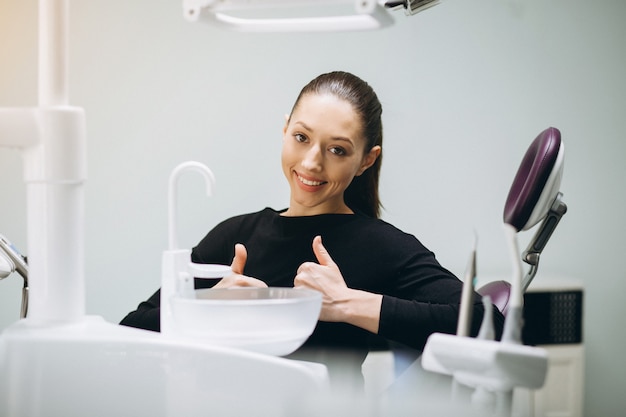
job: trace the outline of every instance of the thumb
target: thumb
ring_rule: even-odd
[[[312,246],[313,247],[313,251],[320,265],[327,266],[334,266],[335,264],[333,260],[326,249],[323,245],[321,236],[318,235],[314,238]]]
[[[231,269],[233,273],[243,275],[244,268],[247,260],[247,250],[243,244],[235,244],[235,255],[231,265]]]

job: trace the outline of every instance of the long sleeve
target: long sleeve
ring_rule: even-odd
[[[401,343],[419,350],[422,350],[429,335],[436,332],[455,334],[459,311],[459,306],[453,303],[447,304],[435,304],[402,299],[387,296],[383,296],[379,333],[382,336]],[[484,313],[484,308],[479,295],[475,294],[472,314],[471,335],[475,337],[478,333]],[[498,340],[501,336],[505,317],[494,307],[493,314],[494,327]]]
[[[429,251],[418,241],[410,236],[405,244],[414,247],[400,256],[407,261],[399,260],[401,266],[391,284],[393,289],[384,296],[381,311],[379,333],[383,336],[421,350],[430,334],[437,332],[455,334],[458,321],[463,283],[450,272],[438,263],[433,253]],[[470,333],[473,337],[478,334],[484,313],[484,309],[480,295],[475,292]],[[497,337],[501,336],[504,319],[498,310],[494,309],[493,319]]]
[[[138,305],[137,309],[129,313],[121,320],[120,324],[126,326],[138,328],[155,331],[160,331],[160,290],[157,290],[147,301],[143,301]]]

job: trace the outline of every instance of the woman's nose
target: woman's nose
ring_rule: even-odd
[[[321,149],[319,145],[314,145],[309,148],[305,154],[302,163],[303,167],[309,170],[314,171],[319,171],[323,164],[323,154]]]

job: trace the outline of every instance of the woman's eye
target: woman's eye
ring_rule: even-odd
[[[305,136],[299,133],[295,133],[297,134],[294,134],[294,137],[297,142],[306,142],[306,140],[307,140]]]
[[[330,152],[334,154],[339,156],[343,156],[347,154],[345,150],[343,148],[339,147],[332,147],[331,149],[330,147]]]

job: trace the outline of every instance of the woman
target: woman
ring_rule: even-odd
[[[192,261],[200,263],[232,263],[233,275],[223,278],[215,287],[252,286],[308,287],[323,293],[323,304],[317,328],[295,357],[311,358],[300,354],[311,352],[349,352],[350,362],[358,368],[367,354],[372,334],[420,350],[432,332],[455,332],[463,283],[436,262],[435,256],[414,237],[379,219],[381,205],[378,193],[379,176],[382,157],[382,107],[375,93],[367,83],[350,73],[333,72],[317,77],[304,87],[296,101],[283,129],[282,169],[290,187],[289,208],[279,211],[269,209],[228,219],[217,226],[192,250]],[[121,324],[159,331],[159,291],[126,317]],[[480,297],[475,296],[472,332],[477,333],[483,313]],[[495,326],[501,332],[503,317],[496,311]],[[198,279],[197,286],[208,285]]]

